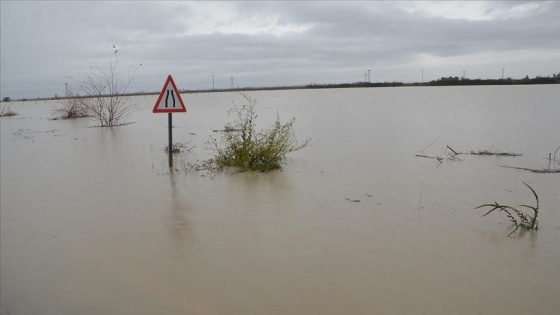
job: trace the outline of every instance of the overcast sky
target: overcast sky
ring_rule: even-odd
[[[416,82],[427,81],[446,76],[462,76],[465,71],[468,78],[501,78],[503,68],[505,77],[548,76],[560,72],[560,1],[449,2],[315,1],[224,2],[98,1],[8,1],[0,0],[1,97],[8,96],[14,98],[65,95],[65,85],[94,65],[105,68],[115,56],[113,45],[118,49],[118,66],[121,71],[136,71],[134,90],[160,91],[169,73],[181,89],[212,89],[213,75],[215,88],[230,88],[232,76],[235,87],[293,85],[316,83],[335,83],[364,81],[364,73],[371,69],[371,82],[397,81]]]

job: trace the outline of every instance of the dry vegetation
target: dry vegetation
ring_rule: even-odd
[[[55,115],[59,118],[67,119],[71,118],[90,117],[97,121],[101,127],[110,127],[127,124],[126,120],[129,116],[136,108],[130,102],[131,97],[128,92],[130,86],[134,77],[135,71],[129,72],[123,78],[118,70],[117,48],[114,45],[115,50],[114,61],[111,60],[107,69],[96,66],[90,67],[90,71],[82,74],[79,78],[72,78],[73,82],[72,87],[69,92],[68,99],[64,100],[60,108],[55,109]]]
[[[537,194],[533,188],[526,183],[524,182],[522,183],[530,189],[536,200],[536,206],[522,205],[516,206],[531,209],[533,213],[532,215],[524,212],[523,210],[506,205],[503,205],[496,202],[492,204],[484,204],[477,207],[475,209],[486,207],[492,207],[489,211],[483,215],[483,217],[495,211],[496,210],[504,212],[510,221],[515,225],[515,229],[510,233],[509,232],[508,237],[520,228],[528,230],[538,230],[538,223],[537,219],[539,210],[539,199]]]
[[[18,115],[18,113],[12,110],[11,107],[12,106],[4,105],[1,111],[0,112],[0,117],[7,117],[14,116]]]

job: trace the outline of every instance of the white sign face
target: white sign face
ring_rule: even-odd
[[[153,109],[153,113],[165,113],[182,112],[186,112],[186,108],[182,100],[178,90],[170,74],[169,75],[159,96]]]

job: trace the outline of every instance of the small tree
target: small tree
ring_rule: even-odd
[[[98,121],[101,127],[110,127],[125,124],[128,117],[136,108],[130,104],[130,97],[128,91],[134,77],[136,70],[127,73],[126,77],[119,76],[118,65],[118,50],[114,44],[114,60],[111,60],[107,69],[96,66],[91,66],[90,71],[83,74],[78,78],[73,80],[73,86],[69,94],[70,99],[65,102],[62,111],[66,110],[70,113],[77,113],[77,116],[69,115],[69,118],[89,116]]]

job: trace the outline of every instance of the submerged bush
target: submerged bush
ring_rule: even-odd
[[[88,117],[92,116],[89,113],[87,108],[81,100],[75,98],[71,98],[60,102],[61,106],[53,110],[56,119],[71,119]]]
[[[211,138],[211,142],[215,151],[214,157],[203,163],[206,169],[221,171],[231,168],[241,171],[259,171],[264,172],[281,168],[287,154],[304,148],[310,144],[311,139],[307,139],[300,143],[297,139],[297,135],[294,131],[295,117],[286,123],[282,123],[278,114],[274,123],[267,128],[257,132],[254,125],[257,118],[255,109],[256,101],[247,95],[241,94],[247,103],[241,106],[236,105],[227,112],[235,119],[230,123],[226,124],[221,133],[221,139]]]
[[[10,106],[5,105],[0,111],[0,117],[5,117],[14,116],[18,115],[18,113],[12,110]]]

